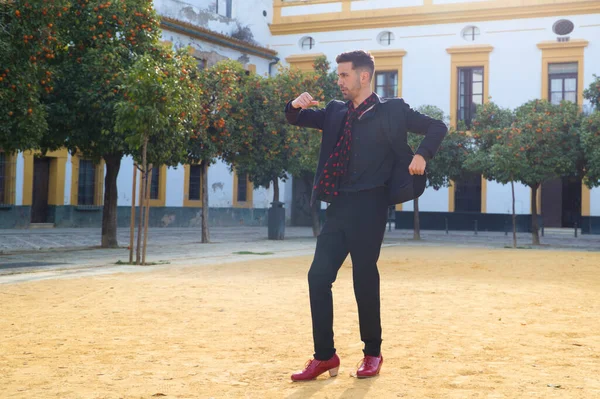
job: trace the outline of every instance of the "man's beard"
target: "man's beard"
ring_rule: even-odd
[[[353,100],[356,96],[355,94],[348,89],[347,90],[347,87],[345,91],[342,91],[343,98],[346,100]]]
[[[343,98],[346,100],[350,100],[351,101],[353,100],[359,95],[360,91],[360,82],[356,81],[354,86],[357,90],[352,90],[348,87],[344,87],[345,91],[342,91]]]

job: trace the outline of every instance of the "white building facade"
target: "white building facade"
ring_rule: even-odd
[[[317,56],[324,55],[335,67],[335,57],[342,52],[357,49],[370,50],[376,61],[375,90],[381,94],[403,97],[411,106],[436,105],[449,115],[451,124],[472,118],[472,104],[491,100],[503,107],[515,108],[532,99],[571,100],[588,109],[582,93],[600,72],[600,0],[179,0],[155,0],[154,4],[162,19],[162,39],[177,48],[191,46],[200,65],[209,66],[225,58],[239,60],[248,70],[264,75],[275,73],[277,61],[308,70]],[[94,226],[100,224],[104,165],[90,166],[87,162],[62,151],[48,154],[44,165],[28,152],[5,158],[0,176],[5,176],[4,205],[0,205],[0,227],[27,227],[33,222],[48,222],[58,226]],[[476,221],[480,230],[503,230],[511,210],[511,188],[474,176],[437,191],[428,188],[419,201],[422,228],[471,229]],[[230,172],[228,166],[219,161],[209,168],[209,202],[212,225],[266,224],[266,211],[272,200],[272,189],[255,189],[247,179]],[[161,168],[154,178],[151,223],[155,226],[199,226],[200,205],[197,171],[194,166],[182,165],[177,168]],[[600,189],[587,189],[581,182],[563,179],[545,184],[537,200],[546,227],[571,227],[576,221],[584,232],[600,233]],[[124,158],[118,178],[119,225],[128,225],[127,208],[131,205],[133,170],[132,158]],[[299,198],[308,188],[289,180],[279,186],[290,222],[292,209],[307,213],[307,206]],[[531,216],[531,193],[528,187],[519,185],[515,188],[520,230],[527,230]],[[34,218],[28,210],[45,189],[49,208],[44,217]],[[398,227],[411,227],[413,203],[397,206]],[[36,169],[47,178],[41,183],[34,179]],[[82,179],[92,183],[84,186]]]
[[[600,1],[492,0],[418,0],[396,1],[374,0],[275,1],[271,45],[288,64],[304,69],[312,69],[312,62],[318,55],[325,55],[334,66],[337,54],[357,49],[369,50],[375,57],[376,69],[374,88],[381,95],[402,97],[414,108],[424,105],[435,105],[449,115],[452,124],[472,117],[470,103],[478,104],[491,100],[503,107],[515,108],[530,100],[541,98],[557,101],[565,99],[577,102],[584,110],[590,107],[583,101],[583,92],[600,72]],[[455,182],[452,187],[438,190],[427,189],[419,201],[422,227],[444,229],[447,222],[451,229],[472,229],[477,221],[479,229],[500,230],[510,223],[511,203],[510,185],[503,185],[474,176],[467,181]],[[586,231],[600,231],[600,189],[589,189],[578,182],[565,179],[545,184],[537,200],[546,227],[572,227],[575,222]],[[528,229],[531,215],[531,190],[526,186],[516,185],[516,211],[520,216],[519,229]],[[407,203],[397,207],[397,220],[401,226],[411,224],[413,204]]]

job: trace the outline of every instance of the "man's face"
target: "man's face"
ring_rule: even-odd
[[[339,63],[337,68],[338,72],[338,85],[342,92],[343,96],[345,100],[352,100],[358,96],[360,92],[361,88],[360,74],[361,70],[356,70],[352,68],[352,62],[342,62],[344,63]]]

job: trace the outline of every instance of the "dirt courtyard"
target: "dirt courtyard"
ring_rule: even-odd
[[[312,257],[277,259],[259,258],[253,262],[191,267],[171,266],[151,271],[0,285],[0,398],[291,398],[600,398],[600,253],[398,246],[383,249],[379,265],[381,277],[384,363],[380,377],[360,381],[349,376],[362,356],[349,259],[345,263],[334,286],[336,346],[342,362],[338,377],[294,384],[289,379],[313,354],[306,274]]]

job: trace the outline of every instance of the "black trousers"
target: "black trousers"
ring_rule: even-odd
[[[361,339],[364,343],[364,355],[379,356],[381,347],[382,337],[380,314],[380,282],[377,264],[386,226],[388,207],[387,188],[382,187],[371,190],[345,194],[341,193],[330,205],[327,211],[327,219],[318,238],[313,262],[308,274],[314,345],[314,358],[318,360],[327,360],[335,354],[333,326],[333,310],[332,285],[336,279],[338,271],[349,253],[352,260],[354,289],[358,310]]]

